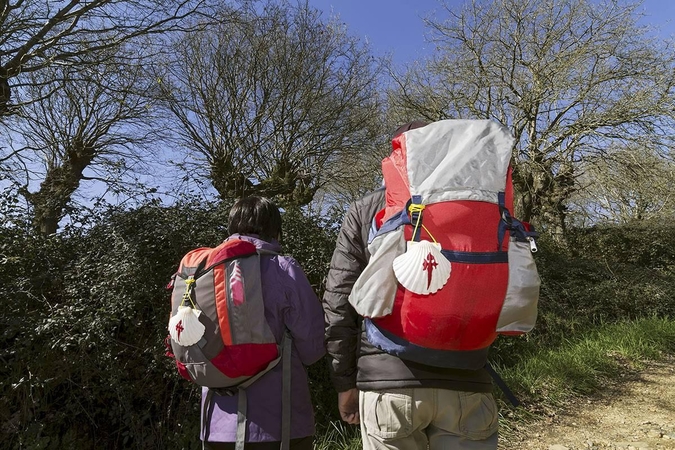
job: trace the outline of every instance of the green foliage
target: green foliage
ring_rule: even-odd
[[[664,317],[675,317],[675,293],[672,288],[675,282],[675,227],[653,224],[643,224],[631,226],[595,228],[584,230],[573,230],[569,236],[569,253],[557,252],[554,259],[549,258],[542,268],[545,279],[543,294],[544,313],[552,312],[555,316],[565,318],[567,313],[574,312],[583,327],[587,323],[601,323],[655,316]]]
[[[196,246],[214,246],[225,237],[228,206],[185,201],[170,207],[151,201],[132,210],[99,207],[95,212],[82,215],[59,234],[46,237],[35,235],[12,196],[6,194],[0,204],[0,296],[9,300],[0,319],[0,356],[2,363],[0,412],[3,448],[39,449],[138,448],[198,448],[199,390],[179,377],[170,359],[163,355],[169,299],[165,286],[183,254]],[[675,227],[653,225],[649,227],[636,226],[574,230],[569,237],[570,246],[563,249],[542,237],[536,257],[543,283],[538,326],[525,338],[500,338],[490,354],[518,393],[533,392],[532,400],[546,397],[537,364],[548,365],[547,370],[580,379],[578,393],[594,390],[601,380],[586,374],[611,374],[617,363],[603,361],[606,353],[633,358],[640,352],[649,356],[650,349],[675,351],[662,343],[668,327],[655,325],[675,316],[673,247]],[[341,215],[310,216],[297,208],[284,212],[283,250],[298,259],[319,296],[329,265]],[[319,362],[308,370],[317,419],[319,448],[358,448],[357,430],[339,425],[335,393],[329,381],[326,362]],[[638,320],[643,333],[618,332],[596,344],[599,338],[584,337],[599,327],[614,330],[631,320]],[[541,358],[549,362],[534,362],[525,370],[523,361]],[[547,380],[551,390],[559,385]],[[640,321],[645,316],[656,322]]]
[[[197,416],[197,389],[182,382],[171,369],[169,359],[163,356],[163,339],[168,308],[168,296],[164,288],[183,253],[193,246],[216,242],[225,222],[205,205],[197,209],[186,203],[168,209],[149,205],[128,212],[111,208],[97,216],[81,217],[88,227],[69,226],[65,232],[48,238],[27,234],[7,245],[3,268],[14,268],[12,277],[3,269],[2,295],[6,298],[15,298],[8,311],[2,348],[11,349],[7,356],[10,372],[2,381],[3,399],[9,402],[7,420],[15,429],[10,445],[22,448],[149,448],[184,441],[185,427],[191,428],[190,443],[197,434],[196,425],[186,418]]]
[[[584,229],[575,229],[571,231],[567,239],[569,246],[579,254],[587,255],[590,259],[604,261],[608,264],[613,265],[632,264],[650,270],[666,271],[671,270],[675,267],[675,230],[672,223],[655,220],[649,221],[640,221],[620,226],[605,225]]]
[[[315,450],[358,450],[363,448],[360,436],[360,428],[357,426],[349,425],[341,421],[337,420],[328,423],[324,430],[316,439],[314,445]]]
[[[283,233],[282,244],[284,253],[291,255],[299,262],[318,295],[322,294],[324,285],[324,279],[327,274],[335,243],[339,229],[329,215],[326,217],[308,216],[299,208],[293,208],[286,211],[283,216]]]
[[[7,213],[0,229],[0,296],[12,300],[2,318],[3,377],[0,381],[3,431],[10,436],[2,442],[5,448],[51,449],[70,448],[199,448],[199,390],[178,376],[170,358],[165,357],[164,339],[169,311],[169,295],[165,287],[184,253],[195,247],[216,245],[225,237],[229,205],[203,204],[187,201],[167,208],[151,201],[133,210],[110,207],[79,217],[78,222],[65,227],[63,233],[46,238],[30,233],[30,226],[12,204],[5,202],[0,207]],[[298,210],[284,213],[284,253],[291,254],[300,262],[318,292],[326,274],[335,239],[335,230],[316,217],[306,217]],[[334,401],[325,363],[321,362],[312,367],[312,390],[316,398],[325,398],[317,407],[317,416],[329,418],[335,409],[329,402]]]

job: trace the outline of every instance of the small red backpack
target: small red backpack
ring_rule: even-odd
[[[168,287],[172,290],[171,304],[172,308],[168,327],[169,335],[166,339],[167,355],[173,358],[181,376],[201,386],[209,388],[202,404],[203,440],[208,440],[211,404],[214,393],[222,395],[239,394],[238,406],[239,424],[237,431],[237,448],[243,448],[246,428],[246,388],[272,369],[283,359],[282,442],[287,445],[290,434],[290,376],[291,338],[287,332],[281,343],[277,343],[265,317],[261,278],[260,258],[275,256],[274,252],[259,250],[253,243],[239,239],[228,239],[215,248],[198,248],[184,255]]]

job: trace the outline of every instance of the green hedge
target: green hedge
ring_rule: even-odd
[[[523,338],[500,338],[491,350],[491,357],[501,364],[512,364],[519,360],[519,356],[527,351],[557,346],[572,336],[577,336],[598,326],[642,318],[663,317],[675,318],[675,226],[649,223],[626,226],[609,226],[569,230],[565,246],[554,243],[544,235],[538,241],[539,251],[534,255],[542,282],[537,324],[534,330]]]

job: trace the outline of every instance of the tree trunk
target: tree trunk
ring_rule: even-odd
[[[77,189],[83,177],[83,171],[90,164],[95,152],[93,147],[80,143],[77,139],[66,153],[66,158],[61,166],[48,169],[47,173],[37,192],[31,193],[24,188],[21,192],[31,205],[33,209],[33,226],[35,231],[43,235],[55,234],[58,229],[58,224],[63,217],[66,208],[73,194]]]
[[[521,166],[514,170],[513,180],[515,191],[519,193],[518,210],[516,214],[523,221],[530,222],[538,229],[546,228],[547,232],[557,243],[563,243],[566,229],[567,209],[566,205],[574,191],[574,181],[571,166],[565,165],[555,175],[547,170],[541,169],[537,170],[526,166]],[[539,166],[546,167],[546,163]]]
[[[0,68],[0,116],[5,115],[9,110],[9,104],[11,96],[11,91],[6,74],[6,71],[2,68]]]

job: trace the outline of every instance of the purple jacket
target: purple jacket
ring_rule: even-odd
[[[300,438],[313,435],[315,430],[313,409],[305,366],[315,363],[325,354],[324,339],[324,322],[322,306],[298,263],[291,257],[279,255],[261,258],[261,277],[266,319],[277,341],[281,342],[286,327],[293,337],[291,384],[291,438]],[[247,388],[247,442],[281,441],[281,416],[282,364],[280,363],[273,369]],[[209,442],[236,442],[238,396],[223,396],[213,395],[214,405],[210,423]],[[234,234],[227,239],[238,238],[251,242],[258,248],[280,252],[280,246],[277,241],[267,242],[254,237]],[[202,389],[202,402],[206,395],[206,388]]]

